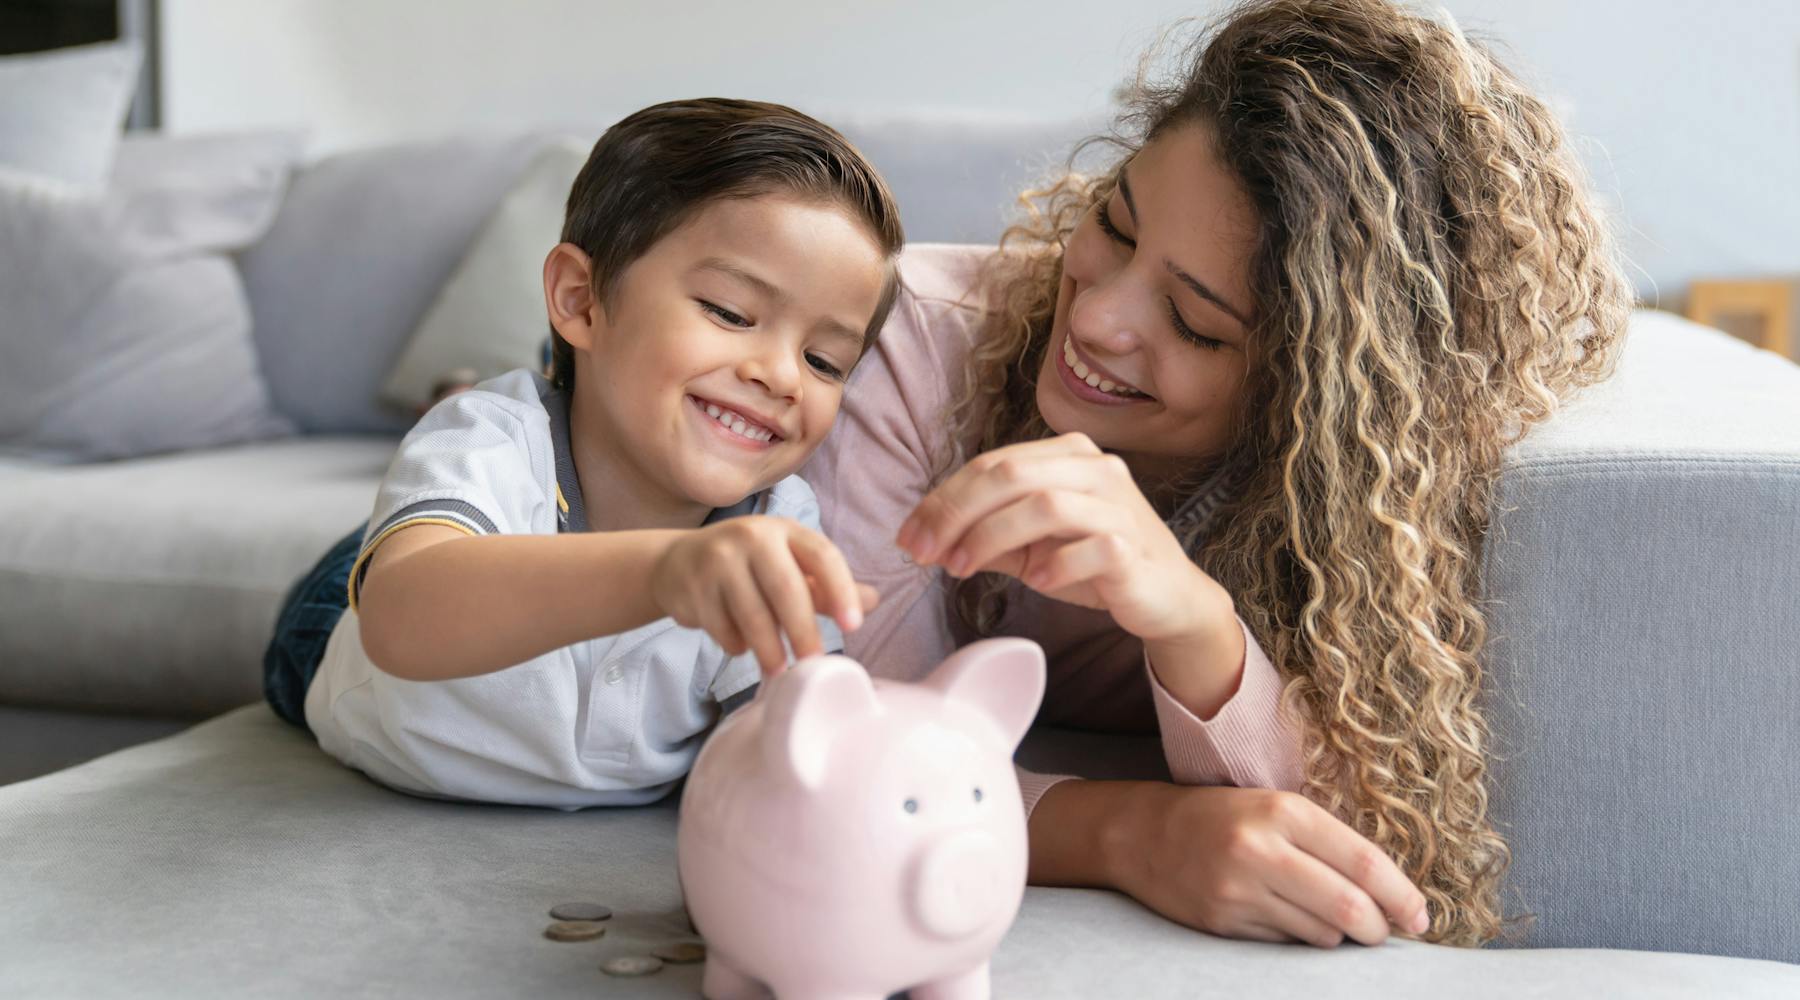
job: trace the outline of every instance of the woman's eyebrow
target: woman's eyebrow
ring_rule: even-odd
[[[1169,273],[1203,299],[1213,304],[1247,328],[1251,325],[1245,314],[1227,303],[1223,297],[1213,291],[1206,285],[1179,267],[1171,260],[1164,258],[1164,264]],[[1135,229],[1140,229],[1135,203],[1126,169],[1122,167],[1119,176],[1119,189]]]

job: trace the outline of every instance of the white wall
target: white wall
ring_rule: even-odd
[[[784,101],[816,113],[950,110],[971,114],[1072,117],[1104,108],[1110,91],[1161,26],[1182,15],[1215,11],[1216,0],[1035,0],[932,0],[823,3],[800,0],[643,2],[420,0],[163,0],[164,121],[172,132],[303,124],[318,152],[456,130],[566,126],[592,132],[627,110],[672,97],[720,94]],[[1800,2],[1785,0],[1448,0],[1444,5],[1470,30],[1503,43],[1512,65],[1563,101],[1574,129],[1590,138],[1589,160],[1600,186],[1621,209],[1623,242],[1644,292],[1677,300],[1691,276],[1800,272]]]

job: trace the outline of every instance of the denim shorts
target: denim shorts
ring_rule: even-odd
[[[307,690],[320,665],[331,633],[348,606],[347,583],[359,552],[366,525],[358,528],[333,546],[315,566],[292,587],[284,601],[264,658],[264,696],[278,717],[305,729],[304,705]]]

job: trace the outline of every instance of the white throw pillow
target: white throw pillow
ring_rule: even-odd
[[[0,58],[0,166],[18,172],[51,178],[89,190],[98,190],[107,179],[137,77],[142,52],[135,42],[115,42]]]
[[[104,459],[213,446],[292,432],[292,425],[273,410],[255,356],[248,302],[230,254],[255,242],[272,222],[300,144],[292,135],[153,140],[167,145],[138,157],[120,157],[121,173],[108,193],[98,195],[43,178],[0,172],[0,380],[0,449],[48,460]]]
[[[461,368],[471,371],[480,380],[520,367],[538,368],[549,329],[543,296],[542,269],[547,252],[559,242],[568,193],[589,152],[590,144],[559,139],[537,154],[493,213],[414,330],[382,389],[382,399],[409,411],[430,404],[433,385]]]

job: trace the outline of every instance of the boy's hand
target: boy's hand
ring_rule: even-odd
[[[754,649],[763,676],[776,675],[787,663],[781,635],[785,634],[796,658],[824,652],[815,614],[829,614],[847,634],[861,626],[863,614],[880,600],[873,588],[855,582],[839,549],[821,534],[794,521],[770,516],[743,516],[694,530],[670,545],[651,571],[650,588],[656,606],[682,626],[702,628],[732,656]]]

